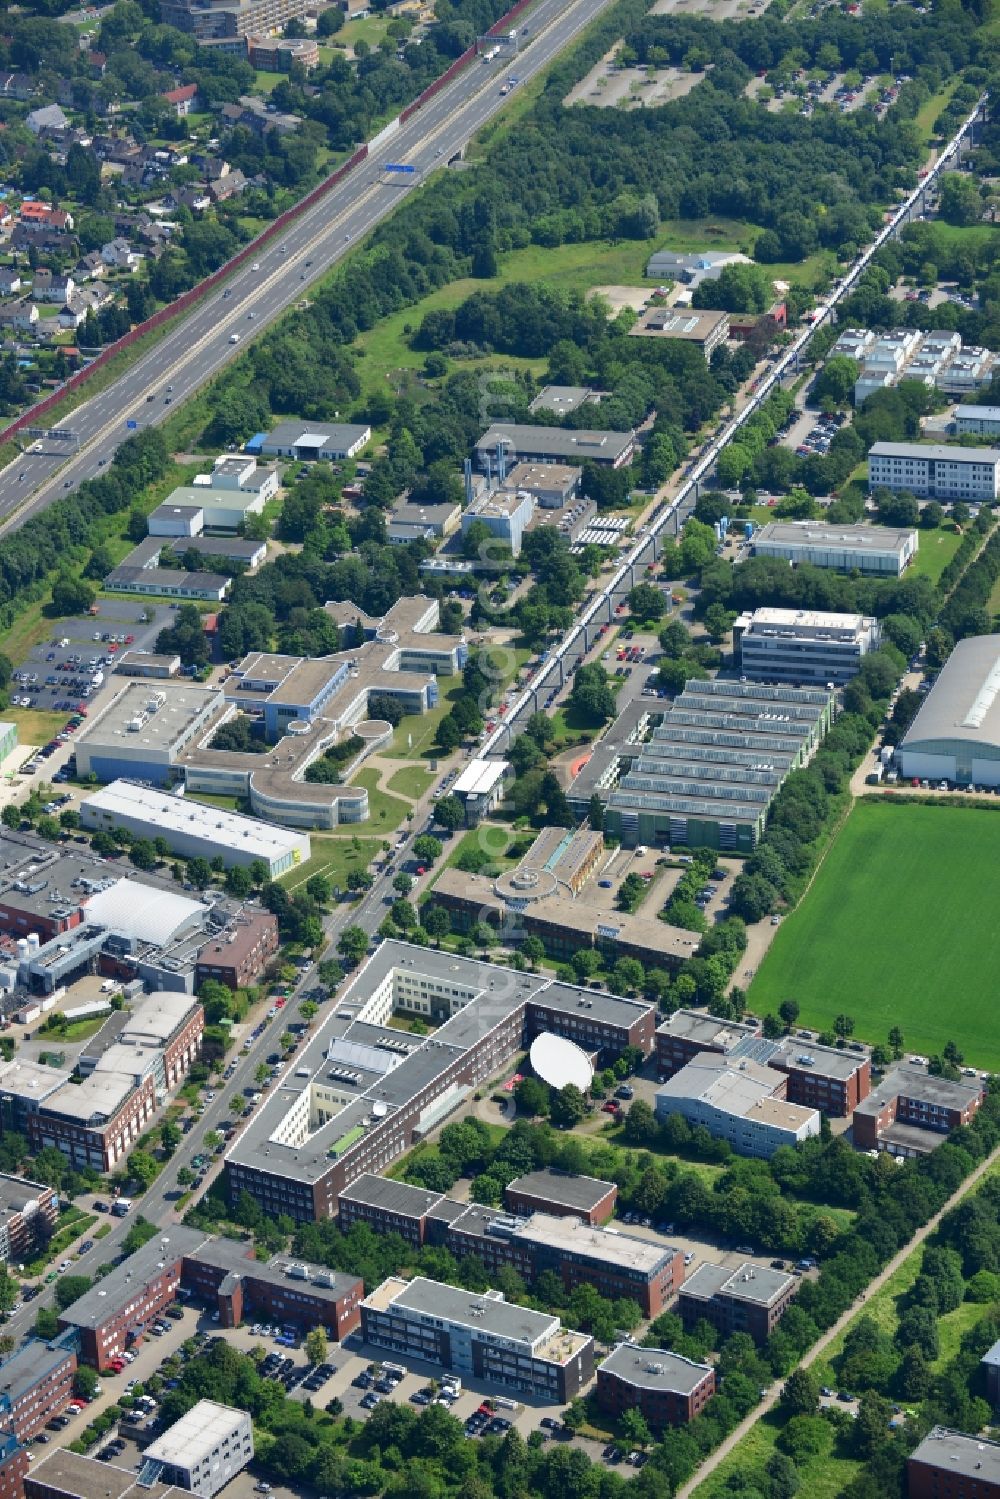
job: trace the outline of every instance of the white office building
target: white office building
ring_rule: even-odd
[[[754,555],[779,558],[794,565],[808,563],[818,567],[847,572],[855,571],[874,576],[900,576],[918,550],[918,536],[915,530],[866,525],[838,526],[812,522],[770,522],[754,533],[752,539]]]
[[[211,1499],[251,1462],[254,1454],[251,1418],[246,1412],[202,1399],[145,1450],[137,1483],[148,1489],[157,1483],[178,1487],[205,1499]]]
[[[974,436],[995,437],[1000,436],[1000,406],[990,406],[959,404],[955,411],[955,431],[958,436]]]
[[[741,674],[752,680],[842,686],[858,672],[863,657],[881,644],[881,627],[877,619],[856,614],[763,607],[739,616],[734,625],[734,642]]]
[[[184,857],[222,858],[227,868],[265,863],[270,881],[310,857],[309,833],[284,828],[128,780],[117,779],[88,798],[81,806],[81,824],[90,830],[125,828],[141,838],[164,838],[171,851]]]
[[[1000,449],[962,447],[939,444],[917,444],[880,442],[873,445],[868,455],[869,491],[885,488],[895,492],[908,491],[918,497],[938,500],[994,503],[1000,493]]]
[[[725,1057],[713,1052],[701,1052],[663,1084],[655,1095],[655,1115],[661,1122],[677,1112],[693,1127],[704,1126],[714,1138],[726,1139],[737,1154],[768,1159],[783,1145],[792,1146],[820,1133],[820,1116],[817,1110],[788,1102],[784,1096],[788,1081],[785,1074],[745,1057]]]
[[[499,489],[481,494],[470,502],[460,518],[463,538],[474,523],[480,522],[517,557],[520,553],[523,535],[534,513],[534,496],[525,490]]]

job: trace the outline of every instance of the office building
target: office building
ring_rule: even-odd
[[[77,769],[81,780],[93,774],[101,781],[113,781],[121,777],[168,785],[175,776],[174,767],[177,756],[219,710],[224,700],[219,688],[167,684],[155,688],[129,682],[102,711],[91,718],[75,743]]]
[[[534,512],[534,499],[530,492],[505,489],[495,489],[475,497],[461,515],[461,530],[464,538],[475,523],[481,523],[515,558],[520,554],[522,538]],[[484,542],[489,559],[489,544]]]
[[[203,1399],[145,1448],[138,1481],[142,1488],[154,1482],[169,1484],[204,1499],[211,1499],[250,1463],[254,1454],[251,1417],[246,1412]]]
[[[279,457],[308,461],[324,460],[339,461],[356,456],[370,442],[371,430],[368,425],[339,423],[307,423],[289,421],[281,423],[269,433],[263,435],[259,442],[255,439],[246,445],[248,453],[259,452],[267,457]]]
[[[917,531],[879,526],[834,526],[813,522],[769,522],[753,534],[752,545],[755,556],[774,557],[796,565],[806,563],[843,572],[855,571],[872,576],[900,576],[918,551]]]
[[[682,342],[698,348],[708,362],[715,349],[724,344],[729,335],[729,315],[720,311],[702,311],[684,307],[651,306],[645,309],[629,331],[632,336],[658,338]]]
[[[496,476],[503,482],[507,473],[519,463],[551,464],[576,464],[593,463],[619,468],[630,463],[634,450],[634,434],[510,423],[492,425],[476,445],[477,462],[483,471]]]
[[[906,1467],[907,1499],[1000,1499],[1000,1443],[974,1434],[967,1434],[936,1425],[908,1457]]]
[[[793,1146],[820,1133],[820,1116],[816,1109],[787,1102],[787,1080],[782,1072],[744,1057],[723,1058],[713,1053],[700,1053],[658,1088],[655,1101],[656,1116],[661,1122],[678,1113],[694,1128],[705,1127],[714,1138],[726,1139],[737,1154],[769,1159],[781,1146]]]
[[[62,1413],[72,1398],[77,1359],[73,1349],[31,1338],[0,1363],[0,1418],[20,1443],[26,1442],[43,1429],[47,1421]]]
[[[613,1216],[619,1188],[615,1183],[545,1167],[518,1177],[505,1188],[504,1201],[508,1211],[520,1217],[528,1217],[537,1212],[553,1217],[574,1217],[593,1228],[602,1225]]]
[[[893,492],[908,491],[917,497],[949,502],[994,503],[1000,494],[1000,449],[964,447],[939,444],[918,444],[879,442],[870,447],[868,458],[868,492],[883,488]]]
[[[922,1066],[902,1064],[892,1068],[854,1111],[852,1122],[852,1141],[858,1149],[887,1151],[898,1156],[912,1157],[929,1153],[941,1143],[942,1136],[970,1123],[981,1106],[985,1090],[979,1078],[949,1079],[929,1074]]]
[[[997,787],[1000,781],[1000,635],[966,637],[955,646],[897,749],[896,758],[903,778]]]
[[[24,1499],[24,1483],[30,1469],[30,1456],[25,1446],[21,1445],[13,1434],[0,1432],[0,1499]]]
[[[712,1365],[698,1363],[665,1349],[642,1347],[624,1341],[618,1344],[597,1368],[596,1399],[601,1409],[617,1420],[631,1409],[638,1409],[654,1431],[687,1423],[699,1415],[715,1392],[716,1376]]]
[[[757,1038],[760,1033],[759,1025],[718,1019],[705,1012],[683,1009],[679,1009],[658,1027],[655,1038],[657,1069],[661,1081],[673,1076],[699,1054],[713,1054],[725,1058],[736,1052],[743,1042]]]
[[[163,0],[162,22],[196,37],[200,41],[265,34],[281,31],[288,21],[305,15],[309,8],[307,0]]]
[[[0,1174],[0,1261],[7,1263],[34,1258],[39,1251],[47,1248],[57,1221],[56,1197],[52,1188],[15,1175]]]
[[[474,1293],[420,1277],[408,1282],[392,1276],[367,1296],[361,1306],[362,1335],[367,1343],[428,1362],[486,1384],[491,1390],[510,1389],[546,1403],[566,1403],[584,1388],[593,1374],[593,1338],[562,1327],[559,1317],[507,1303],[499,1290]]]
[[[451,788],[451,794],[461,801],[465,809],[467,825],[473,826],[502,803],[507,788],[514,779],[514,772],[509,762],[499,759],[485,760],[474,757],[462,770]]]
[[[405,543],[414,540],[435,541],[450,536],[459,528],[462,507],[449,501],[435,503],[427,502],[416,503],[407,498],[396,503],[387,524],[387,535],[390,542]]]
[[[421,1246],[425,1240],[427,1214],[444,1200],[444,1194],[365,1172],[340,1192],[338,1204],[338,1223],[344,1233],[360,1222],[380,1236],[396,1233],[415,1246]]]
[[[624,753],[614,748],[606,759],[596,759],[595,771],[572,786],[571,803],[579,797],[581,785],[589,786],[606,802],[604,829],[630,848],[636,845],[706,847],[728,852],[751,853],[763,831],[771,804],[789,772],[807,763],[834,720],[835,700],[830,689],[718,679],[689,682],[666,710],[649,738]]]
[[[746,1262],[734,1270],[706,1261],[696,1268],[681,1288],[677,1308],[686,1329],[690,1331],[700,1319],[704,1319],[717,1329],[722,1340],[737,1332],[747,1333],[757,1344],[763,1343],[772,1333],[797,1292],[800,1282],[792,1274]]]
[[[881,625],[877,619],[854,614],[766,607],[746,612],[735,621],[733,630],[734,654],[741,675],[753,680],[841,686],[857,674],[864,656],[881,645]]]
[[[254,984],[279,948],[280,940],[277,918],[268,910],[243,911],[226,932],[208,942],[198,955],[195,974],[197,988],[207,979],[213,979],[235,990]]]
[[[532,399],[528,410],[534,415],[544,413],[556,416],[565,416],[588,404],[599,404],[601,398],[600,393],[588,387],[580,386],[547,385]]]
[[[81,806],[81,824],[89,830],[124,828],[141,838],[164,838],[171,851],[184,857],[222,858],[226,868],[250,866],[258,862],[266,867],[268,880],[273,880],[311,856],[308,833],[291,831],[219,808],[120,778],[87,798]]]
[[[959,404],[956,408],[954,417],[956,435],[963,436],[1000,437],[1000,407],[969,404]]]
[[[227,1188],[234,1202],[245,1189],[269,1214],[286,1212],[299,1221],[328,1218],[336,1211],[339,1193],[367,1173],[380,1172],[471,1095],[539,1034],[550,1032],[570,1038],[605,1065],[633,1045],[646,1057],[653,1049],[655,1009],[648,1004],[389,939],[383,942],[357,971],[280,1083],[264,1100],[226,1155]],[[437,1026],[431,1037],[410,1036],[388,1025],[394,1012],[429,1020]]]
[[[96,1457],[88,1457],[57,1446],[30,1466],[24,1480],[24,1499],[183,1499],[182,1490],[156,1482],[148,1487],[141,1485],[136,1472],[119,1466],[113,1462],[102,1462]]]
[[[239,454],[218,456],[210,473],[195,476],[191,484],[177,487],[148,516],[147,527],[149,536],[180,542],[203,536],[235,535],[249,516],[261,514],[268,500],[278,495],[279,477],[276,466],[259,466],[254,456]]]

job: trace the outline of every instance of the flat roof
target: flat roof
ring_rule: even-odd
[[[1000,746],[1000,634],[967,637],[957,643],[900,744],[900,753],[933,743],[940,746],[939,753],[947,753],[947,741],[965,741]]]
[[[157,1482],[140,1486],[135,1472],[57,1446],[40,1461],[33,1462],[29,1480],[69,1499],[183,1499],[186,1490]]]
[[[709,1300],[720,1293],[741,1301],[764,1305],[770,1305],[786,1293],[790,1285],[798,1284],[793,1275],[746,1261],[733,1272],[723,1266],[707,1262],[699,1265],[683,1284],[680,1293]]]
[[[935,1426],[910,1455],[909,1461],[925,1464],[974,1480],[976,1484],[1000,1486],[1000,1443],[940,1426]]]
[[[669,1035],[701,1045],[714,1045],[725,1051],[730,1051],[743,1040],[758,1035],[758,1027],[740,1022],[720,1020],[708,1013],[687,1009],[681,1009],[674,1012],[657,1030],[657,1035]]]
[[[959,403],[954,410],[956,419],[966,418],[1000,422],[1000,406],[994,406]]]
[[[12,1174],[0,1174],[0,1212],[5,1211],[9,1213],[21,1212],[25,1208],[37,1202],[40,1196],[50,1191],[49,1187]]]
[[[594,1227],[577,1218],[570,1219],[535,1212],[527,1219],[521,1219],[512,1237],[547,1245],[565,1253],[629,1269],[650,1278],[677,1253],[677,1248],[604,1227]]]
[[[501,760],[474,759],[461,771],[452,788],[452,793],[460,795],[479,795],[488,794],[509,769],[509,762]]]
[[[502,1338],[532,1347],[542,1339],[550,1336],[559,1328],[559,1318],[552,1314],[537,1311],[506,1301],[499,1291],[476,1293],[419,1276],[408,1282],[392,1276],[365,1299],[370,1302],[377,1297],[383,1310],[387,1305],[414,1313],[419,1317],[457,1325],[498,1338]],[[380,1295],[388,1288],[388,1296]]]
[[[180,1468],[191,1469],[208,1456],[231,1434],[251,1418],[242,1410],[229,1407],[207,1399],[202,1399],[145,1449],[143,1455],[145,1459],[154,1459]]]
[[[99,1280],[75,1302],[59,1313],[59,1323],[91,1329],[99,1327],[144,1286],[169,1264],[174,1264],[187,1256],[193,1256],[200,1247],[211,1240],[204,1232],[179,1225],[171,1225],[113,1267],[108,1275]]]
[[[789,609],[764,606],[754,610],[750,617],[752,626],[770,626],[793,630],[797,628],[816,630],[844,631],[855,633],[874,623],[873,619],[854,613],[842,613],[805,609]]]
[[[868,456],[882,456],[892,458],[958,462],[975,462],[995,465],[1000,462],[1000,449],[931,443],[927,444],[886,442],[877,442],[870,448]]]
[[[8,1396],[12,1406],[26,1393],[33,1389],[39,1382],[64,1366],[70,1356],[70,1350],[54,1346],[32,1337],[6,1358],[0,1366],[0,1396]]]
[[[340,1199],[377,1207],[385,1211],[413,1217],[423,1217],[441,1201],[443,1194],[371,1173],[364,1173],[337,1194]]]
[[[99,1128],[109,1122],[134,1091],[135,1085],[133,1074],[109,1070],[95,1070],[79,1083],[69,1082],[45,1100],[41,1111],[44,1116],[56,1115]]]
[[[201,803],[189,797],[172,795],[157,789],[119,778],[86,799],[85,804],[113,817],[130,817],[147,821],[161,829],[166,837],[173,833],[209,840],[221,847],[270,862],[289,854],[302,847],[304,834],[227,810]]]
[[[641,1347],[632,1343],[624,1342],[618,1344],[599,1366],[597,1371],[614,1375],[638,1388],[690,1396],[713,1372],[712,1365],[698,1363],[671,1351],[657,1348]]]
[[[574,487],[579,482],[580,472],[578,468],[572,465],[553,463],[548,464],[528,461],[519,461],[508,471],[505,482],[510,487],[531,492],[536,489],[562,491]]]
[[[982,1097],[984,1090],[982,1081],[962,1078],[953,1080],[931,1074],[919,1067],[902,1064],[891,1069],[867,1097],[858,1104],[855,1113],[875,1114],[887,1100],[897,1096],[962,1111],[972,1102]]]
[[[372,429],[366,424],[288,421],[277,424],[265,437],[263,448],[303,447],[312,448],[318,452],[327,447],[339,450],[348,448],[369,437]]]
[[[166,682],[149,683],[131,682],[119,691],[105,710],[89,722],[80,735],[78,742],[84,744],[92,755],[123,746],[135,750],[152,746],[169,752],[187,735],[202,715],[223,704],[223,695],[217,687],[205,687]],[[127,725],[140,722],[140,728],[130,731]],[[148,711],[155,700],[156,712]]]
[[[0,1062],[0,1095],[27,1100],[39,1104],[55,1093],[69,1081],[70,1072],[15,1057],[11,1062]]]
[[[599,399],[598,393],[589,387],[558,385],[545,385],[528,406],[532,413],[543,411],[558,414],[566,414],[575,410],[584,404]]]
[[[776,521],[767,523],[752,536],[754,546],[762,543],[809,548],[839,548],[899,554],[917,536],[913,528],[893,528],[879,525],[865,526],[826,525],[818,522],[788,522]]]
[[[558,1170],[552,1167],[524,1174],[509,1183],[505,1191],[540,1197],[568,1206],[585,1210],[596,1208],[609,1193],[616,1190],[616,1183]]]
[[[722,324],[728,328],[729,316],[726,312],[720,311],[655,306],[644,309],[630,331],[634,335],[655,336],[700,343],[711,337]]]
[[[632,447],[634,440],[633,433],[562,428],[512,423],[492,425],[476,444],[479,454],[493,453],[500,442],[517,453],[537,454],[547,458],[572,458],[582,463],[589,459],[618,460]]]

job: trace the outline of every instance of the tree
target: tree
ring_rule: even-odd
[[[402,896],[408,896],[413,887],[413,880],[411,876],[403,871],[401,871],[394,876],[392,883],[392,887]]]
[[[833,1025],[834,1033],[839,1037],[845,1039],[854,1033],[855,1025],[855,1021],[853,1017],[847,1014],[841,1013],[836,1016]]]
[[[816,403],[826,410],[847,408],[852,404],[854,387],[860,372],[860,365],[855,359],[842,355],[834,355],[826,361],[814,384],[814,396]]]
[[[93,1399],[96,1395],[99,1382],[97,1371],[87,1365],[79,1365],[74,1374],[74,1393],[89,1400]]]
[[[782,1390],[781,1401],[782,1407],[789,1417],[800,1415],[811,1415],[816,1411],[819,1399],[820,1389],[819,1376],[811,1369],[797,1368],[791,1373]]]
[[[451,795],[439,799],[434,806],[434,821],[452,833],[465,825],[465,810],[463,804],[457,797]]]
[[[432,865],[442,854],[443,846],[437,838],[426,834],[415,838],[413,845],[413,854],[425,865]]]
[[[81,1297],[91,1288],[92,1282],[90,1277],[83,1275],[66,1275],[57,1282],[55,1289],[55,1299],[60,1310],[64,1310]]]
[[[305,1351],[308,1362],[312,1365],[319,1365],[326,1361],[328,1350],[328,1342],[326,1332],[322,1327],[317,1326],[307,1333],[305,1341]]]
[[[451,921],[449,913],[444,907],[433,904],[424,908],[422,912],[422,920],[423,928],[439,947],[442,939],[449,934],[451,927]]]
[[[646,1420],[641,1411],[635,1407],[630,1407],[624,1412],[621,1422],[622,1430],[632,1446],[643,1449],[652,1443],[652,1433]]]
[[[945,223],[961,227],[978,223],[983,214],[983,203],[975,178],[962,173],[945,173],[940,180],[940,192],[939,215]]]
[[[548,1115],[550,1095],[548,1087],[535,1077],[524,1077],[514,1087],[514,1097],[519,1112],[531,1117],[544,1117]]]
[[[633,587],[628,594],[628,604],[631,614],[640,621],[655,621],[660,619],[666,611],[666,605],[663,592],[652,584],[640,583]]]
[[[52,591],[52,611],[59,616],[68,616],[76,614],[86,614],[93,604],[96,596],[94,589],[86,582],[67,572],[59,575],[54,583]]]
[[[356,967],[368,951],[369,941],[368,935],[361,926],[354,925],[346,928],[338,940],[337,949],[349,967]]]
[[[778,1013],[786,1028],[790,1030],[795,1025],[800,1013],[800,1007],[797,1001],[789,999],[781,1002],[779,1006]]]
[[[576,672],[569,700],[572,707],[590,722],[601,723],[614,716],[616,709],[616,697],[604,668],[599,662],[581,665]]]
[[[586,1110],[585,1099],[580,1089],[573,1084],[568,1084],[553,1094],[550,1107],[550,1116],[553,1124],[560,1128],[571,1128],[584,1118]]]
[[[181,1129],[170,1119],[162,1121],[160,1128],[160,1137],[162,1147],[167,1154],[172,1154],[180,1143],[183,1137]]]
[[[128,1157],[127,1168],[130,1177],[139,1182],[143,1191],[147,1190],[155,1179],[159,1168],[153,1156],[146,1151],[137,1149]]]

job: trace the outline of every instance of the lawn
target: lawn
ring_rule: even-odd
[[[33,709],[11,708],[5,711],[5,718],[17,723],[19,746],[44,745],[65,725],[67,717],[66,712],[56,713],[45,712]],[[48,630],[52,627],[52,621],[45,621]]]
[[[366,826],[379,828],[384,832],[393,831],[401,825],[411,808],[411,803],[403,800],[379,789],[380,772],[372,766],[359,771],[353,778],[352,784],[366,786],[369,796],[369,822]]]
[[[695,1490],[695,1499],[720,1499],[729,1492],[728,1481],[737,1473],[758,1472],[775,1450],[775,1442],[785,1423],[773,1411],[763,1416],[727,1459],[722,1462],[712,1475]],[[832,1452],[813,1457],[798,1465],[801,1492],[813,1499],[836,1499],[860,1469],[861,1464],[835,1448]]]
[[[418,800],[430,787],[434,779],[434,775],[418,766],[405,766],[392,774],[387,783],[388,790],[414,801]]]
[[[891,1027],[901,1026],[907,1050],[938,1054],[950,1038],[981,1068],[1000,1068],[1000,1044],[995,1025],[994,975],[1000,956],[1000,932],[986,916],[1000,896],[1000,818],[987,809],[914,805],[893,807],[882,801],[862,801],[855,806],[800,907],[783,922],[750,990],[749,1005],[758,1014],[775,1011],[784,998],[798,1001],[803,1025],[827,1028],[839,1012],[854,1016],[858,1036],[873,1043],[884,1042]]]
[[[913,562],[913,573],[926,577],[936,584],[945,568],[951,560],[961,543],[962,535],[956,531],[938,529],[920,532],[918,550]]]
[[[391,745],[387,752],[387,758],[412,759],[437,758],[441,752],[435,748],[434,741],[440,722],[451,710],[454,700],[462,691],[462,679],[456,678],[452,686],[443,690],[437,705],[425,714],[405,715],[395,729]]]
[[[308,879],[317,874],[327,877],[336,888],[345,889],[348,874],[353,870],[369,870],[379,849],[379,841],[372,838],[333,836],[314,832],[310,834],[311,856],[309,860],[295,867],[281,877],[281,883],[291,892],[305,884]]]

